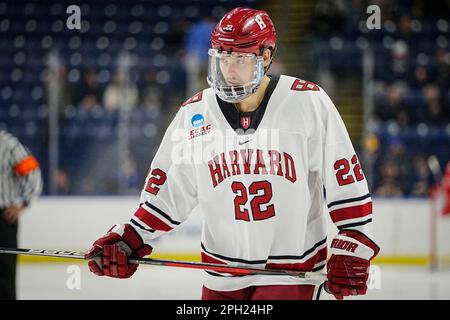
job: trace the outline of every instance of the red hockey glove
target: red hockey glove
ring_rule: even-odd
[[[139,234],[128,224],[123,225],[116,225],[111,228],[106,235],[95,241],[91,249],[86,253],[85,257],[90,259],[88,263],[90,271],[99,276],[107,276],[117,278],[129,278],[137,271],[138,264],[132,264],[128,262],[128,257],[137,258],[141,258],[148,255],[152,252],[152,247],[144,243]]]
[[[374,242],[362,233],[354,230],[341,230],[337,236],[332,240],[331,247],[331,257],[327,263],[327,267],[328,271],[327,276],[328,280],[327,284],[328,292],[334,295],[337,299],[341,300],[344,296],[355,295],[362,295],[366,294],[367,288],[367,282],[369,274],[370,261],[378,254],[379,248]]]

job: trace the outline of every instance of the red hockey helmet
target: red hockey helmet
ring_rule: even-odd
[[[247,8],[243,8],[239,7],[234,9],[226,14],[215,27],[211,36],[211,44],[212,48],[224,51],[231,52],[253,53],[259,57],[262,53],[262,49],[269,48],[272,50],[276,50],[276,31],[274,25],[266,11]]]
[[[265,73],[268,69],[271,63],[276,47],[276,33],[275,28],[269,16],[265,11],[245,8],[236,8],[225,15],[216,26],[213,31],[211,37],[211,48],[208,52],[209,57],[208,64],[208,73],[207,82],[221,99],[233,103],[239,102],[254,93],[258,88]],[[265,68],[262,56],[265,49],[271,50],[271,60]]]

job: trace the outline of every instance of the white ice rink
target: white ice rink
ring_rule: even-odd
[[[122,280],[94,276],[88,270],[86,265],[78,264],[72,265],[60,263],[55,264],[47,263],[21,263],[18,268],[18,299],[144,299],[159,300],[200,299],[203,271],[168,267],[146,266],[141,266],[137,273],[130,279]],[[426,267],[396,266],[379,266],[377,278],[371,284],[372,288],[365,297],[352,297],[352,299],[450,299],[450,271],[430,272]],[[324,294],[321,299],[331,299],[328,295]]]

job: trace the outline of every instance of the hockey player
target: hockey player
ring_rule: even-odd
[[[270,77],[267,73],[276,50],[276,30],[267,12],[237,7],[222,18],[212,33],[207,80],[211,88],[199,92],[184,103],[168,128],[152,164],[141,195],[140,205],[128,224],[114,225],[106,235],[94,242],[88,256],[102,255],[89,261],[90,270],[96,274],[128,279],[138,267],[128,262],[128,257],[142,257],[151,253],[153,239],[179,226],[197,205],[204,214],[201,247],[202,261],[230,265],[308,271],[327,270],[329,292],[339,299],[349,295],[366,294],[370,261],[377,255],[379,248],[369,237],[372,218],[372,203],[365,178],[343,122],[332,102],[322,88],[311,82],[283,75]],[[263,275],[240,276],[207,271],[202,294],[202,299],[317,299],[323,285],[292,277]],[[331,256],[327,264],[326,210],[339,231],[330,244]],[[323,207],[325,188],[327,210]]]

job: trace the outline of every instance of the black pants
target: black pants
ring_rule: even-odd
[[[16,268],[17,256],[9,254],[0,254],[0,300],[16,300]],[[3,210],[0,209],[0,247],[4,247],[17,248],[17,237],[18,223],[10,224],[3,218]]]

